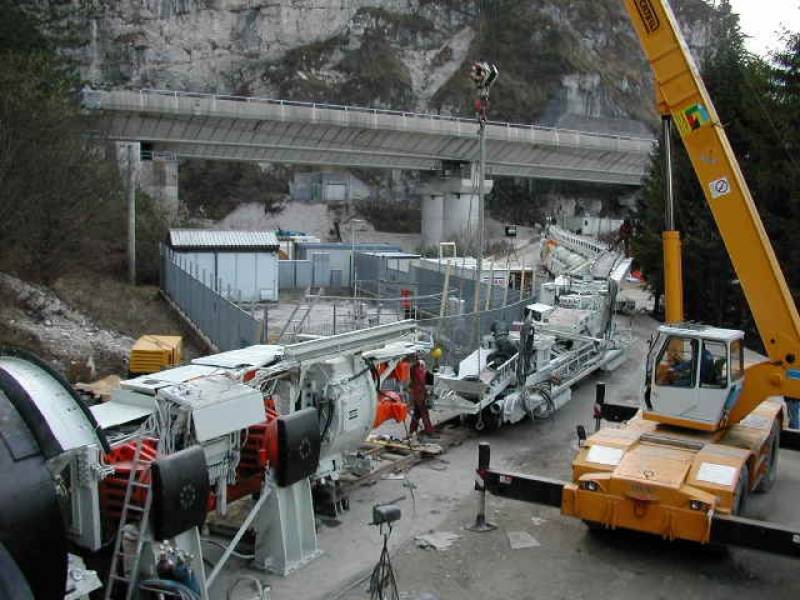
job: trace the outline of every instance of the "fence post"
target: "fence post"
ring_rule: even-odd
[[[503,301],[503,307],[507,306],[508,302],[508,296],[510,273],[511,273],[510,264],[510,256],[507,256],[505,285]]]
[[[487,291],[487,295],[485,307],[485,311],[489,311],[492,303],[492,297],[494,293],[494,259],[492,259],[490,263],[490,279]]]
[[[336,335],[336,320],[337,316],[336,311],[336,305],[334,302],[333,307],[333,335]]]
[[[452,261],[448,261],[445,273],[445,276],[442,289],[442,293],[440,309],[440,318],[445,316],[446,312],[446,306],[448,298],[449,285]]]

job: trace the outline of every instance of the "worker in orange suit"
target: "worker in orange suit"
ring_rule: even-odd
[[[412,366],[411,373],[410,389],[413,405],[413,411],[410,429],[410,433],[416,433],[421,418],[424,425],[424,430],[426,434],[433,434],[435,431],[430,420],[427,404],[427,390],[426,386],[427,374],[427,369],[424,361],[416,357]]]

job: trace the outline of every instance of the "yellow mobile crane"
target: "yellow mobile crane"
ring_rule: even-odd
[[[572,483],[492,470],[488,444],[480,445],[478,489],[503,496],[560,507],[563,514],[583,519],[591,527],[625,528],[659,535],[666,538],[742,545],[785,554],[800,554],[800,532],[738,516],[750,491],[767,491],[775,481],[779,447],[800,450],[800,431],[783,429],[784,405],[777,397],[800,397],[800,319],[782,272],[721,123],[666,0],[623,0],[655,75],[659,109],[665,120],[665,140],[669,142],[670,120],[677,126],[746,296],[769,359],[745,369],[742,331],[683,324],[680,239],[671,221],[671,188],[667,185],[667,230],[664,234],[665,281],[668,325],[660,326],[647,356],[644,398],[640,409],[604,403],[604,388],[598,387],[598,405],[605,419],[626,423],[620,429],[603,428],[588,438],[579,426],[580,449],[572,464]]]

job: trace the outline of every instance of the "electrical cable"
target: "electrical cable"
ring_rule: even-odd
[[[547,383],[536,386],[531,390],[541,395],[544,401],[544,411],[538,412],[535,408],[531,413],[531,417],[536,420],[546,420],[552,417],[556,413],[556,408],[552,398],[551,390],[546,389],[552,386],[552,382],[548,381]]]
[[[138,584],[139,591],[146,591],[159,593],[159,597],[163,597],[163,593],[167,593],[173,597],[177,597],[181,600],[200,600],[200,595],[187,586],[176,581],[167,579],[149,579],[143,581]]]
[[[269,600],[269,595],[270,587],[262,583],[259,579],[252,575],[244,575],[239,577],[228,590],[226,596],[227,600],[232,600],[234,591],[240,584],[244,582],[253,584],[257,594],[257,600]]]
[[[210,538],[202,537],[201,541],[218,547],[223,550],[227,550],[227,546],[225,544],[218,541]],[[251,560],[255,558],[255,554],[245,554],[235,551],[230,552],[232,555],[244,560]]]

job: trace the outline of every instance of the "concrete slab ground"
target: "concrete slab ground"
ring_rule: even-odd
[[[491,442],[493,463],[509,469],[568,480],[576,443],[574,426],[581,423],[591,430],[594,383],[602,378],[597,374],[573,390],[573,400],[549,421],[522,423],[479,436],[474,434],[439,458],[418,464],[403,479],[386,479],[356,490],[351,497],[351,508],[337,527],[322,526],[318,534],[324,555],[315,562],[285,578],[264,575],[248,569],[245,561],[239,561],[214,588],[212,598],[226,598],[225,592],[242,574],[254,574],[271,584],[273,600],[359,600],[367,597],[366,580],[380,553],[381,541],[376,528],[368,526],[372,504],[402,496],[403,516],[392,535],[390,547],[402,599],[429,600],[591,598],[650,599],[797,598],[800,593],[800,562],[749,550],[708,548],[686,543],[670,543],[656,538],[624,532],[590,533],[582,522],[561,517],[558,510],[488,496],[489,516],[499,527],[493,533],[477,534],[462,529],[474,520],[476,501],[473,485],[478,441]],[[800,527],[800,457],[782,452],[779,480],[770,495],[751,496],[746,515]],[[604,375],[609,400],[637,402],[643,357],[654,322],[640,315],[632,320],[634,344],[627,362],[613,374]],[[449,548],[439,551],[416,547],[414,536],[430,532],[452,532],[459,536]],[[527,532],[540,546],[511,550],[508,532]],[[241,589],[234,599],[253,598]],[[404,482],[414,483],[414,500]]]

